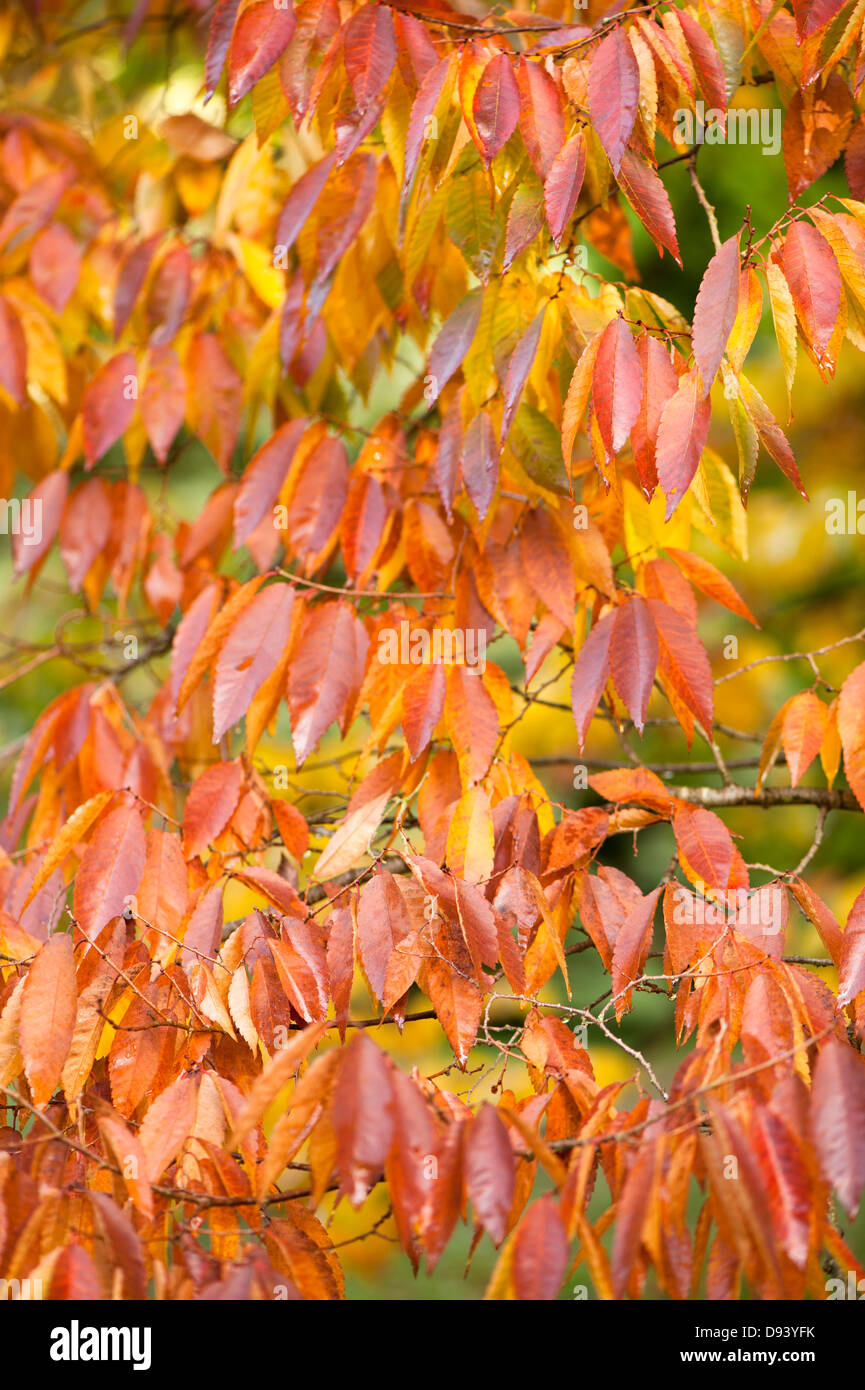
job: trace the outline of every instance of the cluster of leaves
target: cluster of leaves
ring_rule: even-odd
[[[462,1215],[502,1247],[489,1296],[550,1299],[584,1260],[599,1297],[639,1296],[649,1277],[672,1298],[708,1297],[825,1298],[825,1260],[863,1274],[839,1231],[832,1192],[853,1218],[865,1183],[865,896],[842,927],[798,871],[758,884],[715,806],[802,800],[828,809],[865,807],[865,663],[829,706],[810,688],[783,705],[767,733],[756,789],[732,782],[716,741],[712,661],[698,633],[698,593],[754,625],[755,615],[720,569],[694,549],[696,531],[739,558],[760,448],[806,494],[788,437],[744,371],[767,297],[791,405],[799,345],[827,379],[845,340],[865,351],[865,123],[855,110],[865,72],[865,2],[654,4],[620,12],[595,0],[477,18],[436,5],[218,0],[210,16],[203,86],[253,117],[242,139],[192,111],[153,124],[121,111],[85,135],[41,107],[59,68],[29,74],[20,106],[0,114],[0,491],[26,475],[43,520],[39,537],[14,537],[15,568],[33,594],[56,543],[70,591],[142,640],[132,661],[95,663],[39,715],[16,762],[0,844],[0,1073],[9,1123],[0,1130],[0,1256],[5,1277],[43,1277],[51,1297],[342,1297],[342,1269],[316,1210],[332,1190],[358,1209],[383,1180],[398,1241],[414,1267],[434,1268]],[[674,787],[643,765],[590,777],[598,806],[556,807],[512,733],[540,695],[548,662],[572,671],[571,706],[580,749],[598,722],[641,733],[655,705],[713,750],[723,787]],[[773,83],[782,104],[790,205],[759,239],[748,217],[722,242],[676,116]],[[637,276],[631,225],[682,264],[663,167],[687,160],[716,242],[690,321]],[[258,754],[285,703],[297,769],[331,729],[364,731],[345,810],[308,819],[267,773]],[[492,1102],[475,1107],[433,1078],[398,1068],[368,1026],[437,1018],[460,1069],[480,1044],[502,1063]],[[674,998],[677,1042],[691,1042],[668,1093],[617,1030],[644,989]],[[675,857],[650,893],[601,859],[608,837],[667,823]],[[418,663],[414,640],[440,631],[512,638],[525,670],[518,684],[501,663]],[[193,521],[174,519],[162,486],[198,442],[224,475]],[[62,34],[62,4],[7,10],[0,25],[9,72],[27,69],[47,27]],[[557,971],[570,997],[569,957],[593,948],[612,982],[601,1011],[543,1004]],[[566,1019],[598,1029],[634,1057],[639,1097],[600,1083]],[[840,973],[838,993],[783,952],[792,895]],[[797,201],[844,153],[851,197]],[[707,443],[714,405],[730,418],[739,456],[734,469]],[[127,39],[179,26],[160,5],[137,5]],[[357,416],[410,363],[392,408],[361,428]],[[144,665],[158,681],[150,701],[123,699],[121,680]],[[225,921],[225,894],[242,886],[256,903],[239,921]],[[378,1011],[371,1021],[350,1014],[359,977]],[[611,1196],[592,1222],[586,1207],[601,1175]],[[586,248],[622,273],[620,282],[587,268]],[[399,660],[381,660],[383,637],[405,631]],[[664,973],[646,973],[659,917]],[[819,753],[827,787],[798,788]],[[790,785],[766,784],[782,751]],[[179,17],[196,33],[203,5]],[[61,634],[52,653],[75,660]]]

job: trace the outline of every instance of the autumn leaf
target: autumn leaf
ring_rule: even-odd
[[[833,371],[835,363],[829,349],[842,298],[841,276],[836,258],[827,241],[815,227],[803,221],[793,222],[785,238],[781,259],[781,267],[790,289],[799,322],[806,341],[812,349],[820,367]]]
[[[659,654],[659,645],[657,631],[649,606],[639,595],[635,595],[616,611],[610,646],[610,670],[614,684],[638,730],[642,733]]]
[[[722,244],[707,268],[697,296],[693,323],[692,342],[694,355],[702,381],[702,395],[707,395],[716,376],[736,319],[739,293],[739,234]]]
[[[865,1152],[862,1141],[865,1118],[865,1069],[859,1057],[836,1039],[830,1038],[822,1044],[815,1067],[810,1113],[812,1138],[823,1175],[837,1192],[851,1219],[855,1219],[865,1181]]]
[[[472,1203],[476,1219],[488,1233],[495,1244],[500,1245],[505,1236],[514,1190],[514,1164],[507,1129],[494,1108],[484,1103],[470,1126],[465,1143],[464,1171],[466,1191]]]
[[[393,1126],[393,1104],[388,1066],[384,1052],[360,1029],[346,1047],[337,1075],[332,1102],[332,1121],[336,1146],[337,1163],[341,1188],[353,1206],[359,1207],[382,1170],[388,1154]]]
[[[578,131],[565,142],[552,161],[544,181],[544,207],[547,221],[554,244],[558,248],[575,210],[584,179],[587,158],[585,142],[582,132]]]
[[[26,977],[21,998],[19,1030],[20,1049],[34,1104],[41,1107],[50,1100],[59,1082],[72,1039],[76,1013],[76,981],[72,939],[66,933],[56,933],[43,945]]]
[[[640,82],[637,62],[624,30],[618,25],[601,41],[593,53],[589,73],[588,89],[589,109],[595,129],[609,159],[614,174],[618,173],[624,152],[635,123],[639,100]]]
[[[83,396],[81,408],[84,450],[87,468],[91,468],[125,432],[131,423],[136,410],[138,371],[136,359],[131,352],[123,352],[110,359],[93,378]]]
[[[232,30],[228,55],[229,100],[233,106],[241,100],[286,48],[295,30],[295,16],[292,8],[277,8],[266,0],[240,8]],[[222,17],[215,13],[212,23],[211,44]],[[220,39],[215,42],[221,47]]]
[[[230,727],[243,717],[260,687],[277,666],[289,637],[295,592],[291,586],[277,583],[258,591],[237,618],[221,646],[214,670],[213,693],[213,742],[218,743]]]
[[[499,53],[491,59],[484,69],[474,93],[473,104],[474,121],[485,162],[489,165],[493,158],[504,146],[516,127],[520,111],[520,95],[511,61],[507,54]]]
[[[692,372],[681,378],[677,390],[668,400],[661,413],[656,444],[656,466],[659,481],[667,499],[666,519],[670,518],[693,480],[708,435],[711,413],[710,403],[701,396],[700,376]]]
[[[86,848],[75,882],[72,907],[78,923],[87,934],[96,934],[111,918],[120,915],[139,887],[145,864],[145,837],[140,810],[133,800],[128,800],[101,820]]]
[[[609,454],[616,454],[624,445],[639,414],[643,385],[642,366],[630,331],[621,318],[615,318],[607,327],[601,336],[594,365],[593,388],[593,403],[602,438]]]
[[[238,762],[215,763],[199,777],[191,789],[185,807],[183,823],[183,843],[187,858],[192,858],[206,850],[225,828],[234,812],[240,796],[242,772]]]

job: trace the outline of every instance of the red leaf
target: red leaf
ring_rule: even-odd
[[[517,189],[508,215],[503,269],[507,271],[520,254],[533,242],[540,232],[543,225],[544,213],[543,188],[534,178],[527,178]]]
[[[846,0],[793,0],[793,7],[799,39],[806,39],[817,33],[829,24],[844,7]]]
[[[833,166],[845,148],[855,115],[853,97],[846,81],[839,73],[833,72],[820,90],[815,84],[804,91],[795,90],[784,117],[783,134],[783,153],[791,202],[799,199],[802,193]]]
[[[546,1195],[533,1203],[520,1223],[514,1242],[513,1267],[513,1285],[518,1299],[526,1301],[555,1301],[568,1267],[569,1248],[566,1232],[557,1206],[552,1197]]]
[[[449,1043],[460,1066],[464,1067],[474,1042],[483,1012],[483,996],[474,981],[444,959],[434,956],[425,963],[424,985]]]
[[[193,427],[220,467],[227,472],[238,436],[243,398],[243,383],[217,336],[207,333],[198,335],[192,343],[187,360],[187,370],[191,379],[190,403],[194,417]]]
[[[625,32],[621,27],[617,27],[601,41],[592,55],[588,80],[588,100],[592,123],[611,164],[614,174],[618,174],[624,152],[634,126],[638,109],[640,84],[638,64]]]
[[[187,867],[183,856],[179,837],[168,832],[151,829],[146,833],[146,858],[144,870],[137,892],[137,915],[143,922],[156,929],[153,939],[157,951],[164,947],[167,939],[162,933],[167,932],[176,938],[185,919],[188,905],[188,884]]]
[[[295,554],[309,566],[328,545],[335,533],[346,501],[349,479],[349,470],[345,446],[340,439],[329,436],[320,441],[303,459],[299,478],[292,488],[288,513],[287,528],[291,547]]]
[[[486,516],[495,493],[499,475],[498,449],[491,419],[487,412],[482,410],[474,418],[465,433],[460,456],[460,465],[467,492],[481,520]]]
[[[103,1301],[104,1292],[97,1268],[91,1257],[81,1245],[70,1244],[62,1248],[56,1261],[53,1265],[47,1297],[53,1301]]]
[[[499,723],[496,707],[481,678],[463,665],[455,665],[448,668],[445,714],[448,733],[459,759],[461,778],[464,786],[472,785],[486,776],[499,736]]]
[[[403,199],[407,198],[417,167],[423,145],[428,136],[430,119],[434,114],[451,68],[450,57],[445,57],[426,73],[413,103],[405,141],[404,157],[405,161],[402,191]]]
[[[688,621],[666,603],[650,598],[647,602],[654,618],[659,638],[659,667],[661,673],[707,732],[711,730],[713,719],[713,684],[711,667],[705,650]]]
[[[741,598],[732,584],[712,563],[697,555],[671,547],[667,547],[667,552],[673,559],[686,577],[703,592],[731,611],[742,617],[758,628],[759,624],[746,603]]]
[[[346,604],[335,602],[316,607],[307,616],[289,670],[288,699],[295,756],[298,766],[305,760],[323,734],[335,720],[345,718],[352,699],[360,685],[367,648],[367,638],[361,621]]]
[[[130,800],[105,816],[99,823],[87,847],[75,880],[73,911],[79,925],[89,936],[98,933],[110,920],[123,912],[128,897],[135,895],[141,881],[146,859],[145,835],[140,813],[135,802]]]
[[[520,96],[510,57],[505,52],[497,53],[486,65],[474,94],[473,115],[485,162],[488,166],[494,157],[503,147],[516,127],[520,112]]]
[[[192,268],[190,255],[184,244],[173,246],[161,260],[149,286],[146,306],[148,323],[152,328],[148,342],[153,347],[164,347],[173,340],[183,322],[190,296]]]
[[[436,1178],[427,1184],[427,1191],[422,1220],[422,1236],[428,1271],[434,1270],[452,1232],[462,1208],[462,1163],[465,1123],[457,1121],[442,1127],[434,1153]]]
[[[389,503],[382,483],[372,473],[361,473],[353,478],[342,517],[340,529],[340,546],[347,574],[356,581],[362,576],[375,557],[383,538],[389,513]]]
[[[694,883],[702,883],[705,888],[726,891],[730,884],[735,858],[735,847],[729,831],[719,816],[704,808],[686,804],[675,807],[672,823],[680,860],[685,871]]]
[[[810,1245],[811,1225],[811,1180],[799,1143],[785,1123],[770,1110],[763,1108],[755,1112],[752,1133],[756,1158],[769,1188],[771,1218],[781,1244],[791,1260],[800,1268],[805,1269]]]
[[[186,801],[183,817],[183,832],[184,849],[187,859],[200,855],[225,828],[234,813],[240,797],[242,771],[238,761],[216,763],[199,776],[193,784]]]
[[[124,258],[119,269],[114,291],[113,312],[113,328],[115,338],[119,337],[128,322],[147,275],[152,260],[157,247],[162,238],[162,232],[152,234],[134,246]]]
[[[617,1020],[620,1021],[631,1005],[631,991],[628,987],[640,976],[648,956],[652,940],[654,912],[663,888],[658,887],[634,906],[622,922],[615,939],[612,958],[612,985]]]
[[[474,338],[480,319],[483,304],[484,292],[481,287],[467,294],[442,326],[430,350],[428,366],[428,380],[433,389],[428,402],[433,402],[465,358]]]
[[[856,1218],[865,1181],[865,1061],[846,1043],[830,1037],[821,1046],[814,1070],[810,1110],[812,1142],[820,1163],[822,1173],[838,1194],[851,1220]]]
[[[446,674],[443,666],[430,664],[421,667],[406,683],[402,695],[401,722],[412,761],[416,759],[429,744],[435,729],[443,714],[446,688]]]
[[[609,455],[616,454],[623,447],[638,416],[642,400],[643,384],[642,368],[632,334],[622,318],[617,316],[607,326],[602,333],[593,372],[593,399],[595,412],[602,439]]]
[[[376,872],[360,893],[357,906],[357,945],[362,966],[374,998],[379,1002],[384,998],[388,966],[395,949],[412,934],[413,927],[406,900],[393,875],[388,870]]]
[[[58,1084],[73,1036],[77,1006],[75,963],[71,936],[63,932],[52,935],[38,952],[26,976],[22,997],[19,1027],[19,1043],[33,1102],[39,1108],[48,1102]]]
[[[514,1158],[507,1129],[493,1106],[485,1102],[470,1123],[465,1142],[464,1171],[466,1192],[472,1202],[476,1219],[482,1225],[496,1245],[500,1244],[506,1235],[515,1186]]]
[[[674,395],[670,397],[662,412],[656,444],[656,463],[659,481],[667,499],[666,520],[670,518],[695,475],[708,434],[711,416],[711,405],[708,399],[701,397],[699,377],[695,371],[682,378]]]
[[[347,1046],[339,1067],[331,1104],[331,1120],[337,1147],[337,1167],[341,1189],[355,1208],[362,1204],[381,1173],[390,1148],[393,1126],[393,1100],[389,1066],[384,1054],[363,1030],[357,1030]]]
[[[240,5],[240,0],[217,0],[211,21],[204,67],[206,92],[205,101],[209,101],[214,93],[224,66],[230,43],[236,15]]]
[[[614,684],[638,730],[642,733],[650,694],[652,689],[659,655],[658,635],[651,612],[645,600],[638,595],[634,595],[616,610],[610,649],[610,668]]]
[[[813,350],[819,366],[834,372],[835,361],[829,350],[841,303],[842,283],[837,259],[829,244],[819,231],[809,223],[802,220],[793,222],[786,235],[780,259],[781,268],[788,283],[805,339]]]
[[[682,262],[676,236],[675,220],[667,191],[663,182],[653,166],[638,156],[631,149],[626,149],[623,155],[621,166],[617,179],[622,190],[657,247],[660,255],[667,249],[681,267]]]
[[[37,502],[41,504],[41,536],[34,525],[30,535],[25,535],[23,529],[13,535],[12,546],[14,561],[14,573],[16,577],[35,567],[52,545],[58,533],[66,502],[69,482],[69,473],[61,468],[50,471],[32,490],[29,499],[34,508]]]
[[[850,910],[841,940],[841,952],[838,999],[839,1007],[849,1006],[865,988],[865,888],[856,898]]]
[[[24,333],[17,315],[6,297],[0,294],[0,385],[19,406],[24,404],[26,396],[27,347]]]
[[[137,363],[132,353],[124,352],[114,357],[99,370],[84,392],[81,409],[86,467],[91,468],[123,434],[131,423],[136,410],[137,388]]]
[[[865,116],[859,116],[853,127],[852,134],[848,142],[844,157],[845,171],[849,187],[853,197],[861,201],[865,193]]]
[[[463,437],[462,422],[462,403],[463,387],[455,395],[443,417],[439,432],[434,466],[436,482],[449,523],[452,519],[453,503],[456,495],[459,473],[459,463]]]
[[[218,743],[232,725],[238,723],[248,709],[256,693],[280,661],[290,633],[295,591],[290,584],[275,583],[259,591],[236,620],[220,650],[214,673],[213,694],[213,742]]]
[[[30,254],[30,273],[34,286],[39,294],[58,314],[62,313],[78,283],[82,259],[82,247],[62,223],[50,223],[39,235],[33,245]]]
[[[617,1202],[617,1219],[610,1264],[610,1269],[613,1291],[616,1298],[623,1298],[632,1271],[637,1264],[641,1249],[643,1231],[651,1217],[653,1188],[655,1183],[656,1147],[649,1142],[634,1157]]]
[[[639,410],[632,429],[631,437],[634,459],[641,485],[646,496],[651,496],[657,484],[656,455],[657,436],[664,407],[678,389],[678,377],[667,353],[662,345],[653,335],[646,333],[638,339],[637,350],[642,376],[642,390]]]
[[[820,750],[827,727],[828,708],[813,691],[805,691],[796,696],[788,703],[784,717],[782,733],[783,745],[793,787],[797,784]]]
[[[537,351],[544,319],[545,309],[544,305],[522,335],[509,359],[503,394],[504,403],[501,434],[501,446],[503,447],[508,435],[513,418]]]
[[[294,33],[296,23],[293,8],[277,8],[271,0],[261,0],[261,3],[251,4],[240,13],[231,36],[228,58],[229,104],[235,106],[279,58],[289,44]],[[214,14],[214,27],[218,18]],[[211,42],[215,32],[211,30]]]
[[[519,126],[527,152],[541,181],[545,181],[555,158],[564,143],[564,116],[561,96],[556,83],[540,62],[521,58],[517,74],[520,102]]]
[[[849,784],[860,804],[865,810],[865,661],[844,680],[838,700],[838,728],[844,756],[844,766]]]
[[[354,14],[345,29],[343,48],[345,65],[358,107],[361,112],[383,91],[396,62],[396,46],[391,9],[387,5],[367,4]]]
[[[739,289],[739,233],[723,244],[711,260],[703,277],[697,297],[693,321],[692,343],[694,355],[702,380],[702,395],[708,395],[720,365],[737,313]]]
[[[577,655],[572,679],[571,702],[581,752],[593,717],[609,676],[609,653],[615,615],[612,611],[595,623]]]
[[[677,9],[676,15],[681,26],[702,92],[709,106],[723,112],[727,110],[727,86],[724,67],[716,47],[706,32],[694,17],[686,9]]]
[[[574,629],[575,582],[571,554],[564,536],[548,510],[542,507],[529,510],[522,521],[520,553],[523,568],[530,585],[550,610],[567,628]]]
[[[544,209],[554,244],[558,246],[575,209],[582,185],[586,166],[586,146],[583,132],[579,131],[568,139],[552,162],[544,184]]]
[[[793,879],[790,883],[791,890],[801,910],[816,927],[821,938],[835,964],[839,966],[842,954],[844,937],[833,914],[817,893],[801,879]]]
[[[284,252],[290,249],[313,209],[334,165],[336,155],[332,150],[304,173],[293,185],[280,214],[276,230],[275,245],[282,248]]]
[[[146,360],[147,368],[141,395],[141,417],[154,454],[160,463],[165,463],[171,445],[184,420],[186,411],[186,379],[176,352],[168,346],[150,348]]]
[[[98,478],[90,478],[73,492],[64,511],[59,532],[59,547],[72,591],[78,592],[95,559],[109,544],[112,526],[112,508],[105,484]]]
[[[288,474],[295,452],[308,424],[303,418],[290,421],[280,426],[256,453],[245,469],[234,504],[234,548],[238,549],[251,535],[272,509]]]

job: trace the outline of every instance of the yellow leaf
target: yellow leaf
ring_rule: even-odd
[[[249,283],[256,294],[268,308],[275,308],[281,305],[285,297],[285,274],[274,267],[272,256],[267,247],[242,236],[229,233],[226,238],[232,251],[243,270]]]
[[[470,883],[477,884],[487,880],[492,873],[494,858],[494,835],[492,815],[488,796],[481,787],[475,787],[464,793],[455,807],[449,826],[447,838],[447,862],[453,872]]]
[[[73,847],[82,839],[114,794],[113,791],[104,791],[96,794],[77,808],[50,846],[35,876],[28,894],[22,905],[22,911],[32,900],[57,867],[63,862]]]
[[[736,318],[727,344],[726,353],[736,372],[740,371],[756,334],[762,314],[763,298],[760,283],[755,271],[749,267],[740,277],[739,295]]]
[[[820,759],[828,785],[831,789],[839,768],[841,757],[841,744],[838,726],[838,702],[836,697],[828,708],[826,728],[820,751]]]
[[[253,87],[251,95],[252,114],[255,126],[258,147],[261,148],[280,126],[289,114],[289,108],[281,86],[278,67],[274,65]]]
[[[391,796],[390,792],[385,792],[359,807],[349,815],[337,829],[319,859],[312,877],[318,880],[336,876],[355,865],[360,858],[369,851],[371,840],[380,822],[386,805]]]
[[[788,396],[788,418],[792,418],[792,387],[796,372],[797,360],[797,342],[795,308],[787,280],[779,266],[770,260],[766,263],[766,275],[775,332],[778,343]]]

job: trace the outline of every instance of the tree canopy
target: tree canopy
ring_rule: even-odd
[[[530,8],[312,0],[28,1],[0,12],[0,519],[9,538],[0,674],[6,813],[0,825],[0,1279],[38,1281],[47,1299],[341,1299],[386,1277],[362,1252],[389,1241],[421,1298],[454,1258],[478,1262],[488,1299],[827,1299],[865,1274],[857,1217],[865,1179],[865,873],[865,673],[858,473],[865,322],[865,0],[715,0],[637,5],[539,0]]]

